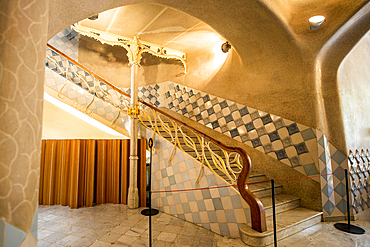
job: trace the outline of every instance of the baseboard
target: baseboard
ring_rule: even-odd
[[[343,216],[323,216],[323,222],[334,222],[343,221],[347,220],[347,216],[345,215]],[[354,221],[358,219],[359,218],[355,215],[356,216],[351,215],[351,220]]]

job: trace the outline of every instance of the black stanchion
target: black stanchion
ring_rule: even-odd
[[[152,158],[152,154],[153,140],[151,137],[149,140],[150,155],[150,159],[149,184],[149,209],[145,209],[141,211],[141,214],[147,216],[149,216],[149,246],[151,247],[152,245],[152,222],[151,217],[152,215],[156,215],[160,212],[158,210],[154,209],[152,209],[151,202],[151,196],[152,192],[151,187],[151,176]]]
[[[277,247],[277,239],[276,222],[276,218],[275,201],[275,185],[274,187],[275,182],[274,179],[271,179],[272,191],[272,204],[273,216],[273,220],[274,236],[274,246]]]
[[[347,213],[348,223],[338,223],[334,224],[334,227],[342,231],[354,234],[364,234],[365,232],[365,230],[361,228],[350,224],[350,209],[349,190],[349,186],[348,171],[349,170],[345,169],[346,188],[347,194]]]

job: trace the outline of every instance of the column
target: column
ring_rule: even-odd
[[[0,2],[0,240],[1,246],[37,246],[37,222],[39,169],[41,149],[43,93],[45,62],[47,20],[48,16],[48,0],[13,0]]]
[[[138,65],[136,62],[131,65],[131,105],[128,114],[131,120],[130,132],[131,136],[130,141],[130,173],[128,197],[128,202],[127,204],[129,208],[139,208],[139,197],[137,185],[137,171],[138,157],[137,153],[138,153],[137,147],[138,147],[137,143],[138,135],[138,117],[139,113],[138,104],[138,88],[137,81]]]

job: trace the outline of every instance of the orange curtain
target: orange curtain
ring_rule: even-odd
[[[42,147],[40,174],[39,205],[52,205],[59,204],[73,208],[77,208],[83,206],[92,206],[93,204],[112,203],[120,203],[127,204],[127,193],[129,182],[129,140],[108,139],[110,140],[42,140]],[[146,139],[140,139],[138,146],[139,151],[138,172],[138,185],[140,201],[140,206],[145,206],[146,172],[145,160]]]

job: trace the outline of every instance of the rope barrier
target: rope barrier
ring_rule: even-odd
[[[191,189],[173,190],[164,190],[152,191],[152,193],[161,193],[184,192],[189,191],[204,190],[208,189],[208,190],[212,189],[229,187],[233,187],[241,185],[243,186],[248,185],[257,184],[262,183],[271,182],[271,180],[264,180],[266,181],[262,181],[247,183],[243,184],[227,185],[219,186],[215,186],[200,188]],[[282,181],[295,180],[312,178],[324,176],[332,175],[345,172],[345,170],[341,171],[336,172],[320,175],[309,176],[300,178],[281,179],[275,179],[275,181]]]

